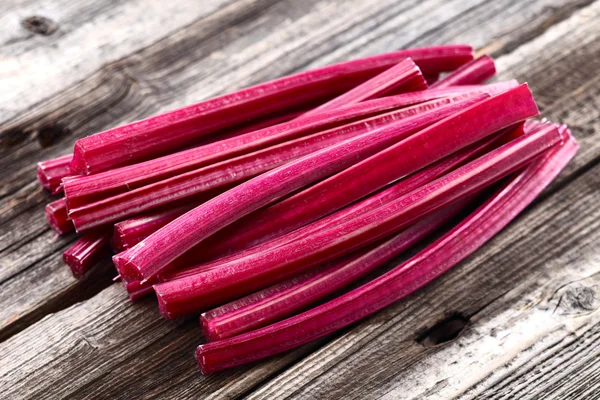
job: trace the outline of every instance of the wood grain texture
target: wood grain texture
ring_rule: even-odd
[[[3,361],[0,367],[0,389],[6,398],[21,398],[54,399],[58,397],[83,398],[98,398],[100,392],[104,398],[158,398],[166,391],[177,387],[177,397],[198,398],[205,394],[221,391],[233,397],[298,358],[316,345],[309,345],[281,358],[271,360],[250,368],[241,368],[224,374],[202,377],[194,367],[193,349],[199,338],[199,330],[196,321],[167,321],[159,318],[153,299],[147,299],[132,306],[119,284],[114,284],[91,299],[46,318],[2,344]],[[38,341],[32,341],[33,337],[44,338]]]
[[[584,300],[594,296],[598,248],[598,174],[600,113],[598,69],[599,33],[597,26],[599,2],[547,0],[526,2],[473,0],[465,1],[310,1],[240,0],[207,10],[195,10],[170,27],[159,27],[147,44],[134,26],[134,44],[116,43],[126,49],[105,60],[95,52],[93,66],[78,78],[36,97],[32,91],[22,91],[29,99],[5,109],[11,117],[0,123],[2,185],[0,193],[0,335],[0,391],[7,398],[259,398],[342,398],[396,397],[444,398],[448,393],[472,398],[535,388],[539,394],[563,393],[555,379],[545,383],[528,372],[538,365],[551,371],[559,360],[567,360],[566,375],[586,364],[591,372],[569,382],[568,390],[582,395],[595,384],[592,358],[598,335],[595,303]],[[582,151],[538,204],[475,256],[416,295],[330,338],[260,363],[205,377],[197,373],[192,352],[201,341],[196,320],[170,322],[159,319],[154,298],[131,305],[118,285],[110,283],[111,268],[108,262],[83,281],[75,281],[60,260],[60,251],[75,237],[55,238],[42,220],[42,206],[48,199],[34,181],[34,160],[64,154],[78,137],[288,73],[344,59],[406,47],[448,42],[465,42],[498,56],[501,76],[529,81],[547,116],[568,122],[583,145]],[[457,341],[445,346],[425,348],[414,339],[454,311],[471,318],[471,325]],[[24,54],[81,33],[62,33],[60,28],[50,36],[23,35]],[[109,22],[107,5],[99,0],[83,4],[97,9],[88,15],[93,24]],[[16,20],[45,3],[35,0],[2,2],[7,11],[25,9]],[[116,2],[130,17],[144,8],[144,2]],[[477,365],[479,343],[489,343],[490,353]],[[502,339],[513,323],[522,340]],[[466,370],[480,373],[477,381],[459,380]],[[547,320],[551,309],[562,309],[568,303],[571,310]],[[72,42],[55,46],[65,52],[77,44]],[[541,320],[540,330],[531,332],[527,327]],[[592,348],[585,356],[568,349]],[[539,337],[539,349],[524,343]],[[0,38],[1,43],[11,42],[14,32]],[[8,43],[11,55],[22,47]],[[193,7],[183,1],[172,6]],[[460,349],[471,348],[470,358]]]
[[[98,70],[104,65],[136,52],[190,23],[211,13],[227,4],[228,0],[213,0],[203,1],[201,6],[194,2],[183,0],[164,1],[156,0],[145,1],[133,0],[85,0],[81,1],[53,0],[40,0],[31,2],[4,1],[0,12],[0,64],[1,77],[0,84],[3,89],[3,104],[0,110],[0,122],[6,122],[38,103],[58,94]],[[33,16],[43,17],[53,21],[57,29],[50,34],[42,35],[34,33],[23,26],[23,20]]]

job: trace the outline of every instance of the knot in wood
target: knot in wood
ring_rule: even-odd
[[[61,124],[56,123],[54,124],[47,124],[40,127],[37,131],[37,138],[39,142],[42,147],[47,147],[51,146],[59,141],[64,137],[70,135],[70,129],[69,129]]]
[[[461,334],[468,325],[470,321],[469,318],[459,313],[453,313],[444,319],[420,334],[416,341],[426,347],[433,347],[454,340]]]
[[[27,18],[22,21],[22,26],[29,31],[35,34],[44,36],[48,36],[55,32],[58,28],[57,23],[45,17],[39,16],[32,16]]]
[[[17,145],[21,143],[26,140],[26,139],[31,133],[19,128],[11,128],[0,132],[0,148],[9,148]]]
[[[598,302],[597,287],[581,286],[568,288],[563,295],[561,300],[560,305],[564,312],[571,314],[586,313],[594,310],[599,306]]]

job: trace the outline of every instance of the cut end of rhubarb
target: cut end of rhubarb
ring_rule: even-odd
[[[212,323],[211,319],[207,317],[206,313],[202,313],[200,317],[200,323],[202,331],[207,341],[215,341],[219,340],[224,339],[220,334],[216,326]]]
[[[128,262],[128,258],[123,255],[127,252],[123,252],[118,254],[117,254],[112,257],[113,263],[118,272],[123,279],[128,282],[140,281],[144,280],[140,273],[135,267],[135,266]]]
[[[160,285],[155,285],[154,284],[153,289],[156,295],[158,302],[159,311],[162,316],[166,319],[172,319],[176,318],[168,311],[167,305],[161,291],[161,285],[159,284]]]
[[[195,354],[198,363],[198,367],[199,367],[203,375],[207,375],[215,371],[209,368],[207,362],[206,358],[204,354],[204,345],[201,345],[197,347]]]
[[[60,199],[46,205],[45,209],[45,213],[46,219],[48,223],[55,232],[59,235],[63,235],[70,232],[74,230],[74,227],[71,220],[68,219],[67,212],[66,204],[64,199]]]
[[[87,165],[85,161],[85,151],[83,147],[79,141],[77,141],[74,146],[73,157],[70,164],[70,169],[72,174],[77,175],[89,175],[90,172]]]
[[[43,188],[49,190],[51,190],[50,183],[47,177],[43,168],[43,165],[40,161],[37,165],[37,176],[38,180]]]
[[[68,265],[73,275],[76,279],[80,279],[85,273],[86,269],[81,260],[77,257],[73,255],[66,251],[63,255],[63,259],[64,263]]]

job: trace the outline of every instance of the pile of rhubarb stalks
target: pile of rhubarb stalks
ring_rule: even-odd
[[[495,74],[494,60],[487,56],[474,59],[471,46],[455,45],[402,50],[350,61],[292,75],[77,140],[72,154],[38,163],[38,177],[44,188],[63,197],[46,205],[47,220],[56,232],[62,235],[74,230],[83,234],[63,255],[76,278],[82,276],[111,251],[119,277],[132,300],[155,293],[161,314],[168,319],[201,312],[200,323],[207,342],[199,346],[195,355],[204,374],[271,356],[329,334],[375,312],[422,287],[467,257],[509,223],[553,180],[579,148],[566,126],[532,119],[540,114],[528,86],[514,81],[484,83]]]

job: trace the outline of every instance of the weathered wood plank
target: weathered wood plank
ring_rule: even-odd
[[[2,3],[0,14],[0,24],[3,28],[0,32],[0,85],[3,95],[0,117],[0,122],[6,122],[41,101],[57,94],[93,73],[102,66],[142,49],[174,31],[225,6],[230,0],[217,0],[203,1],[202,6],[186,0],[177,0],[166,2],[158,0],[143,1],[133,0],[87,0],[74,2],[65,0],[39,0],[27,3],[7,1]],[[35,34],[23,27],[23,20],[33,16],[48,18],[56,24],[56,30],[50,35]]]
[[[499,40],[510,44],[518,40],[517,34],[523,34],[523,6],[517,7],[510,1],[485,4],[479,1],[456,4],[452,9],[438,8],[434,1],[423,3],[429,13],[423,24],[417,22],[419,10],[411,9],[412,4],[344,2],[341,17],[328,24],[328,11],[339,5],[335,2],[303,3],[300,7],[294,3],[277,5],[262,17],[259,12],[266,3],[255,4],[248,2],[248,7],[227,7],[131,57],[109,65],[79,85],[50,102],[43,103],[24,117],[28,122],[24,126],[46,126],[58,120],[72,132],[57,146],[41,153],[35,138],[29,138],[8,154],[2,163],[10,181],[5,187],[6,192],[17,189],[15,193],[0,200],[0,220],[6,221],[3,228],[7,251],[2,255],[8,259],[42,259],[56,253],[56,247],[30,245],[14,256],[11,251],[36,239],[45,224],[40,218],[42,205],[47,199],[33,181],[32,158],[42,158],[49,152],[70,144],[78,136],[113,125],[119,121],[135,119],[156,111],[168,109],[235,88],[293,71],[314,59],[321,63],[349,57],[355,50],[359,55],[389,50],[395,40],[393,48],[408,44],[423,45],[457,35],[465,41],[477,44]],[[549,17],[549,6],[555,6],[567,13],[577,8],[582,2],[569,3],[553,1],[532,3],[528,16],[539,23],[544,23]],[[43,305],[44,300],[31,297],[29,303],[9,304],[11,320],[1,320],[0,327],[12,323],[14,316],[25,316],[35,311],[34,305]],[[39,282],[40,286],[53,285],[41,292],[51,300],[53,291],[60,294],[77,282],[70,280],[62,281],[64,286],[49,277]],[[6,279],[26,269],[30,264],[13,263],[3,272]],[[481,36],[480,21],[488,21],[490,28],[485,32],[491,36]],[[237,21],[236,27],[219,31],[219,27],[227,26]],[[344,46],[338,48],[340,43],[355,43],[359,48]],[[540,29],[531,23],[526,26],[534,32]],[[97,113],[98,109],[111,111],[103,114]],[[326,24],[327,29],[315,28]],[[256,60],[256,52],[262,53]],[[510,30],[506,20],[511,21]],[[8,287],[0,285],[5,292]]]
[[[178,387],[178,398],[202,398],[209,393],[220,392],[229,397],[237,396],[314,348],[316,344],[309,345],[286,356],[223,374],[203,378],[194,367],[193,350],[198,340],[199,333],[197,321],[167,321],[158,317],[153,298],[134,304],[129,303],[120,286],[115,284],[91,299],[46,318],[0,345],[2,357],[0,365],[0,389],[6,398],[22,398],[51,399],[59,397],[84,398],[97,398],[101,393],[104,398],[156,398],[172,387]],[[32,340],[35,336],[41,340]]]
[[[466,390],[503,365],[475,394],[487,390],[482,398],[495,393],[493,383],[530,356],[540,354],[556,340],[586,344],[587,331],[592,337],[600,320],[596,303],[585,316],[564,314],[554,315],[548,305],[556,302],[554,294],[559,288],[600,272],[600,232],[598,200],[600,193],[600,169],[597,144],[600,131],[600,109],[597,105],[600,82],[586,64],[596,62],[600,53],[598,21],[600,6],[598,2],[579,12],[568,20],[551,28],[543,35],[499,60],[501,74],[521,77],[529,71],[533,72],[532,86],[548,113],[572,123],[575,132],[582,144],[582,151],[554,188],[558,189],[566,183],[566,176],[575,177],[591,165],[596,166],[532,209],[478,253],[424,290],[366,321],[288,370],[252,394],[249,398],[283,398],[295,396],[302,398],[377,398],[386,394],[391,398],[448,398]],[[419,333],[455,312],[472,317],[473,327],[454,344],[440,349],[424,347],[415,341]],[[531,398],[545,398],[546,386],[533,390],[536,380],[525,376],[530,392],[519,392],[514,398],[519,398],[526,393],[535,393]],[[519,390],[521,381],[501,382],[503,393],[510,395]],[[576,373],[578,359],[566,361],[565,372]],[[597,286],[585,284],[585,289],[593,298],[599,295]],[[572,65],[578,65],[576,77],[564,75]],[[540,353],[528,348],[540,340]],[[486,343],[497,344],[486,353]],[[553,387],[565,382],[551,380]]]

